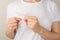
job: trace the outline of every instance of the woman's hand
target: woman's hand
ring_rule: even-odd
[[[15,18],[11,18],[7,20],[7,26],[11,29],[17,29],[18,28],[18,24],[20,20],[20,18],[13,17]]]
[[[6,34],[9,38],[13,39],[15,36],[18,26],[19,20],[20,22],[20,18],[12,17],[14,18],[9,18],[7,21],[7,30]]]
[[[27,16],[27,18],[26,16],[24,20],[26,21],[26,22],[29,28],[30,28],[35,32],[37,32],[40,27],[39,22],[37,17],[33,16]]]

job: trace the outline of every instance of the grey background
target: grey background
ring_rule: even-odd
[[[6,26],[6,22],[5,24],[6,18],[6,13],[7,5],[15,0],[0,0],[0,40],[11,40],[5,36]],[[57,4],[60,10],[60,0],[54,0]]]

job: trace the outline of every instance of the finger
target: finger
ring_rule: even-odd
[[[11,18],[7,19],[7,23],[12,22],[16,22],[16,20],[14,16],[13,18]]]
[[[37,22],[38,20],[39,19],[35,16],[31,16],[30,18],[31,18],[33,22]]]
[[[27,15],[24,19],[25,22],[28,22],[29,17],[28,19]]]
[[[15,30],[19,27],[15,26],[11,26],[13,27],[8,27],[8,29],[12,29]]]
[[[33,18],[31,16],[27,16],[23,19],[26,21],[30,20],[31,19]]]
[[[19,22],[23,19],[20,18],[15,18],[17,22]]]
[[[17,26],[19,25],[16,23],[12,23],[14,24],[9,24],[6,26],[10,27]]]
[[[30,18],[34,20],[35,20],[39,19],[35,16],[26,16],[25,19],[29,19]]]
[[[39,19],[35,16],[30,16],[31,19],[35,20]]]
[[[15,18],[9,18],[7,21],[7,23],[16,23],[20,22],[21,19],[19,18],[13,17]]]
[[[15,20],[9,20],[8,19],[7,24],[11,24],[16,23],[18,22]]]

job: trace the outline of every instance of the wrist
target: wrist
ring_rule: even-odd
[[[43,30],[42,26],[39,26],[36,31],[38,34],[42,34],[43,32],[42,28]]]
[[[40,26],[39,25],[35,27],[35,32],[38,33],[39,33],[40,29]]]

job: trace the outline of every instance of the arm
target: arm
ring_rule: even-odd
[[[60,16],[58,8],[55,2],[50,2],[50,5],[52,11],[53,11],[52,15],[53,13],[53,20],[56,22],[53,22],[52,24],[52,28],[51,32],[42,27],[38,30],[42,29],[41,30],[40,32],[37,32],[42,35],[42,37],[46,39],[47,40],[60,40],[60,20]],[[59,20],[59,21],[55,21],[56,20]]]
[[[24,20],[27,20],[26,24],[27,23],[29,28],[30,28],[35,32],[36,32],[44,38],[44,39],[49,40],[60,40],[60,21],[54,21],[52,24],[52,29],[53,30],[49,31],[39,24],[38,18],[34,16],[29,16],[24,18],[26,19]]]
[[[38,31],[39,29],[38,34],[39,34],[44,38],[47,40],[60,40],[60,22],[54,22],[52,25],[52,32],[49,31],[42,27],[39,28]]]

